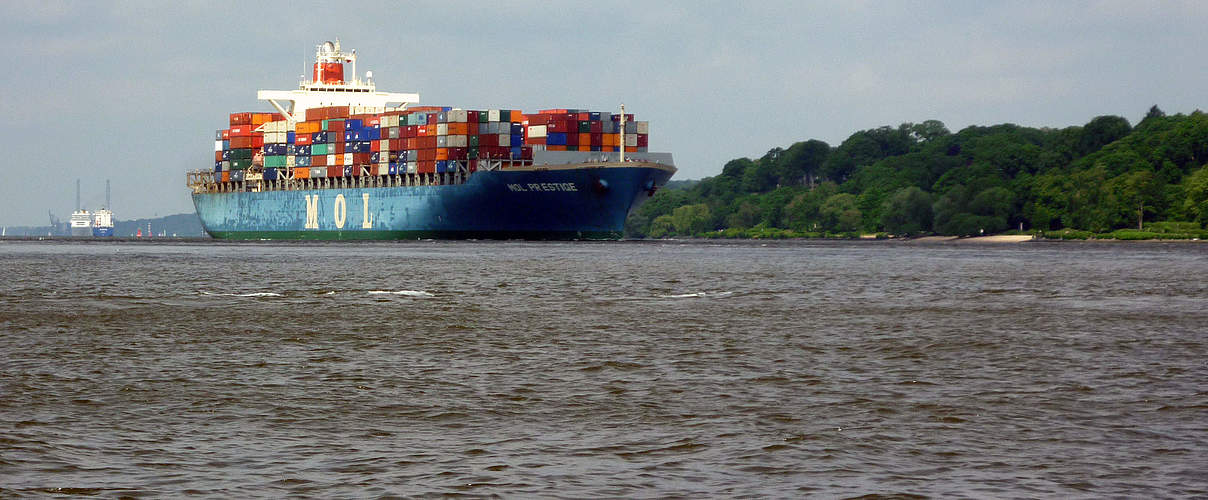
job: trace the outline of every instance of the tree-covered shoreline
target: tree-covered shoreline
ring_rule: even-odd
[[[1198,112],[1168,116],[1155,105],[1135,127],[1120,116],[1099,116],[1082,125],[1058,129],[1023,127],[1011,124],[970,126],[953,134],[938,120],[858,131],[836,147],[815,139],[773,149],[759,159],[739,158],[726,162],[720,175],[696,181],[671,183],[628,217],[626,235],[635,238],[690,237],[754,238],[845,237],[878,233],[889,236],[998,234],[1012,229],[1054,238],[1187,239],[1208,237],[1208,132],[1208,115]]]

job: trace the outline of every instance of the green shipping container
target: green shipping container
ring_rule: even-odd
[[[579,121],[578,129],[579,133],[591,133],[591,121]]]
[[[329,146],[325,143],[320,144],[312,144],[311,149],[311,155],[324,155],[328,154]]]
[[[241,159],[237,160],[233,159],[230,161],[231,165],[231,170],[245,170],[250,167],[252,162],[251,159]]]
[[[251,160],[253,156],[253,149],[231,149],[230,152],[230,160]]]
[[[283,155],[281,156],[266,156],[264,159],[264,166],[267,168],[276,168],[285,167],[287,163],[287,157]]]
[[[471,147],[478,147],[479,145],[479,136],[477,135],[471,135],[470,137],[469,135],[468,146]]]
[[[479,152],[477,147],[469,147],[467,154],[468,159],[473,160],[478,158],[478,152]],[[474,141],[475,143],[478,141]]]

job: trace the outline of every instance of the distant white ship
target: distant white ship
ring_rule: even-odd
[[[70,234],[74,237],[85,237],[94,235],[92,229],[93,221],[92,213],[86,210],[78,209],[71,214],[70,221]]]

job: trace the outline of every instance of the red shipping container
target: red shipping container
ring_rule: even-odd
[[[403,145],[404,139],[389,139],[389,147],[391,151],[399,151],[404,149]]]
[[[471,172],[476,172],[477,170],[478,161],[476,160],[469,160],[468,163],[468,170]]]
[[[370,141],[371,145],[371,152],[379,152],[381,151],[380,146],[381,141],[377,140],[373,141]]]
[[[258,133],[252,136],[252,148],[259,148],[263,147],[264,143],[264,138],[262,134]]]
[[[327,177],[343,177],[343,166],[338,165],[336,166],[327,166]]]
[[[328,119],[345,119],[349,117],[350,110],[349,106],[336,106],[332,107],[327,108]]]
[[[403,140],[404,149],[411,150],[418,149],[418,143],[417,139],[413,137],[410,137]]]
[[[403,138],[412,138],[417,137],[417,132],[418,126],[414,125],[408,125],[402,129]]]
[[[529,144],[543,145],[547,144],[546,137],[541,137],[539,138],[529,138],[525,141]]]
[[[637,147],[648,147],[648,134],[637,134]]]
[[[597,134],[602,133],[602,122],[598,121],[591,121],[590,124],[590,133]]]
[[[222,140],[229,140],[230,138],[230,131],[229,129],[225,129],[221,131],[222,133],[221,138],[222,136]]]
[[[466,160],[468,156],[468,148],[459,147],[457,148],[449,148],[449,159],[454,160]]]
[[[252,142],[252,138],[249,136],[240,136],[238,137],[232,137],[230,140],[230,149],[248,149],[253,147]]]
[[[602,146],[603,140],[603,133],[590,133],[589,144],[591,146]]]
[[[425,148],[432,149],[437,147],[437,140],[438,140],[436,136],[428,136],[420,138],[421,147]],[[431,128],[435,131],[435,126]]]
[[[323,167],[327,166],[327,155],[316,155],[311,157],[311,165],[315,167]]]
[[[353,165],[366,165],[370,164],[371,160],[371,153],[353,153]]]
[[[435,173],[436,169],[436,164],[435,160],[420,160],[417,164],[417,173]]]
[[[312,136],[309,134],[297,134],[295,138],[295,145],[308,145],[312,144]]]
[[[216,151],[215,154],[215,162],[219,162],[223,161],[223,152],[221,151]]]
[[[566,134],[567,142],[566,146],[576,146],[579,144],[579,140],[580,134],[571,132]]]
[[[467,122],[472,123],[479,123],[479,111],[467,111]]]
[[[230,137],[251,137],[253,129],[250,125],[238,125],[236,126],[232,126],[228,131]]]
[[[345,143],[343,142],[338,142],[334,143],[335,150],[333,154],[344,154],[345,152]]]
[[[418,149],[418,161],[436,161],[436,148],[430,149]]]
[[[249,112],[243,112],[241,113],[233,113],[229,115],[229,125],[249,125],[252,123],[252,119],[253,113]]]
[[[590,120],[590,113],[577,113],[576,115],[576,119],[580,121],[586,121]]]

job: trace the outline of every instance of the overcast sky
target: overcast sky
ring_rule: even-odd
[[[103,205],[105,179],[111,179],[116,217],[128,219],[193,212],[184,172],[212,167],[212,136],[234,111],[271,109],[255,99],[256,89],[294,89],[320,42],[339,37],[346,49],[358,49],[358,72],[372,70],[380,91],[418,92],[424,105],[532,110],[559,107],[615,110],[620,103],[651,124],[651,150],[674,153],[681,180],[717,175],[726,161],[815,137],[836,146],[853,131],[938,118],[951,129],[1008,122],[1031,126],[1078,126],[1101,114],[1121,115],[1135,124],[1154,103],[1169,113],[1192,112],[1208,101],[1208,2],[1035,2],[749,1],[745,2],[663,1],[331,2],[61,2],[29,0],[0,3],[0,38],[11,53],[0,78],[0,141],[4,163],[0,171],[0,225],[45,225],[48,209],[64,220],[75,207],[75,179],[82,179],[85,208]]]

